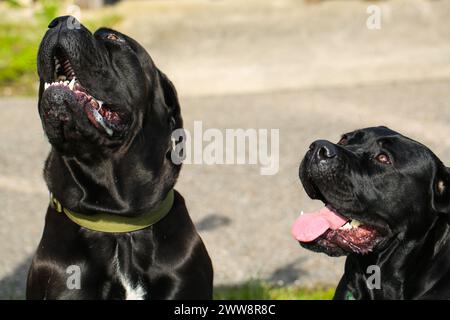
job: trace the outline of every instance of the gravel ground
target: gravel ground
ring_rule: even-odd
[[[425,9],[424,1],[409,1],[381,2],[390,12],[390,22],[375,34],[357,26],[364,19],[367,3],[351,1],[336,1],[307,5],[286,1],[276,1],[256,7],[252,1],[239,7],[234,1],[201,2],[183,1],[176,11],[172,2],[124,2],[118,9],[127,17],[120,29],[133,36],[148,48],[157,64],[173,79],[179,91],[186,128],[192,130],[194,120],[203,120],[203,128],[272,128],[280,130],[280,171],[274,176],[261,176],[256,165],[185,165],[176,188],[185,196],[191,214],[208,248],[214,263],[217,285],[235,284],[255,277],[279,283],[304,285],[335,284],[342,273],[343,259],[335,259],[301,249],[289,235],[290,226],[301,210],[313,210],[322,204],[306,197],[297,178],[298,164],[311,141],[320,138],[336,141],[343,132],[371,125],[387,125],[429,146],[445,163],[450,164],[450,89],[450,20],[444,19],[450,11],[450,4],[444,1],[434,1]],[[33,252],[41,235],[48,195],[40,173],[49,148],[38,119],[35,99],[0,99],[0,240],[0,298],[23,297],[25,275]],[[150,20],[148,11],[155,13]]]

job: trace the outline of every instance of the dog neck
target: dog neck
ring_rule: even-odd
[[[77,159],[63,156],[53,149],[46,162],[44,174],[49,190],[62,204],[66,208],[72,211],[84,214],[93,214],[100,212],[125,216],[136,216],[155,209],[173,187],[179,171],[174,172],[170,163],[165,158],[161,164],[149,163],[143,159],[137,159],[130,156],[122,156],[120,160],[112,159],[105,159],[100,162],[87,164]]]
[[[63,207],[59,201],[52,195],[50,195],[50,206],[59,213],[64,214],[73,222],[83,228],[94,231],[110,233],[126,233],[144,229],[149,227],[155,224],[165,217],[171,210],[174,202],[174,192],[172,188],[157,208],[142,215],[135,217],[127,217],[99,212],[94,215],[86,215],[75,212],[72,211]]]
[[[450,275],[450,262],[448,258],[450,254],[450,231],[449,218],[440,215],[434,221],[428,232],[421,237],[413,240],[409,240],[401,234],[394,238],[382,251],[363,256],[354,254],[350,255],[346,261],[346,272],[339,287],[346,288],[345,293],[349,292],[358,299],[420,299],[427,298],[430,294],[450,299],[450,294],[447,292],[437,293],[433,290]],[[381,280],[379,289],[375,288],[370,289],[367,284],[373,274],[370,270],[374,270],[373,266],[379,267]],[[449,297],[443,297],[446,293]],[[422,277],[417,277],[418,273]]]

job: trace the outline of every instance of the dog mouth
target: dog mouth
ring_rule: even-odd
[[[68,57],[57,50],[53,58],[54,63],[53,82],[45,82],[43,94],[50,92],[56,88],[64,91],[72,95],[75,99],[77,105],[83,110],[91,124],[99,130],[111,137],[116,133],[123,132],[126,128],[126,115],[116,107],[91,95],[85,87],[80,82]]]
[[[292,227],[291,233],[294,238],[301,243],[317,244],[330,250],[339,248],[349,253],[366,254],[371,253],[384,238],[384,232],[380,228],[360,220],[350,218],[338,212],[331,205],[326,205],[325,207],[314,212],[301,214]]]

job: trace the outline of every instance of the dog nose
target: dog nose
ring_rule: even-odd
[[[62,21],[64,17],[59,17],[55,18],[49,23],[48,28],[52,29],[53,28],[57,27],[61,21]]]
[[[337,149],[334,144],[328,141],[324,140],[319,140],[314,142],[314,143],[310,145],[310,150],[314,152],[318,160],[328,160],[337,156]]]
[[[61,16],[54,19],[49,23],[48,28],[50,28],[51,29],[63,24],[66,23],[66,26],[69,27],[80,23],[78,21],[75,17],[67,15],[68,16]]]

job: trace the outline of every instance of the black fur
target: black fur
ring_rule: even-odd
[[[49,189],[65,208],[85,214],[101,212],[125,216],[136,216],[155,208],[174,186],[181,167],[171,161],[170,154],[172,150],[171,132],[183,125],[175,88],[167,77],[157,68],[148,54],[136,41],[116,31],[104,28],[97,30],[93,35],[83,26],[74,29],[68,28],[69,17],[60,17],[51,23],[39,49],[38,68],[40,78],[39,111],[45,132],[53,148],[45,164],[44,175]],[[123,234],[103,233],[84,229],[73,223],[64,215],[57,213],[49,206],[43,236],[29,272],[26,298],[33,299],[124,299],[125,292],[116,272],[116,259],[120,266],[120,273],[126,275],[132,286],[140,285],[145,290],[144,299],[208,299],[212,297],[212,268],[209,256],[189,216],[181,195],[175,192],[175,202],[169,214],[157,224],[142,230]],[[104,101],[121,116],[122,122],[111,137],[93,126],[80,104],[67,90],[52,88],[44,91],[44,83],[54,81],[53,56],[60,53],[68,58],[81,84],[95,98]],[[66,270],[69,265],[79,265],[82,271],[81,290],[69,290],[66,285],[67,275]],[[107,36],[112,34],[116,37],[111,39]]]
[[[344,299],[349,292],[357,299],[450,299],[450,171],[427,147],[385,127],[375,127],[355,131],[344,135],[338,145],[321,139],[312,144],[300,167],[300,177],[306,191],[311,198],[322,200],[325,204],[330,205],[347,218],[356,219],[377,228],[383,235],[383,239],[370,254],[363,255],[352,252],[338,246],[328,246],[319,240],[302,244],[306,248],[333,256],[348,255],[344,273],[336,292],[335,299]],[[369,265],[377,265],[381,272],[381,289],[369,289],[366,282],[371,273],[366,273]],[[388,156],[390,163],[379,162],[376,157],[382,153]]]

